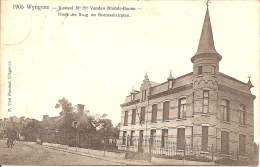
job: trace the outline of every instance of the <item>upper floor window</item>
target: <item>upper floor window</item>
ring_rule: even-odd
[[[132,112],[132,124],[136,124],[136,109],[133,109]]]
[[[125,125],[129,124],[128,123],[128,111],[125,111],[124,124]]]
[[[146,96],[147,93],[147,90],[143,90],[142,93],[142,101],[145,101],[146,99],[147,94]]]
[[[169,120],[169,111],[170,101],[167,101],[163,103],[163,120]]]
[[[203,90],[203,113],[208,113],[209,111],[209,90]]]
[[[225,99],[222,99],[221,102],[221,110],[222,120],[225,121],[229,122],[230,120],[229,101]]]
[[[198,75],[202,75],[202,66],[198,66]]]
[[[181,98],[183,99],[179,99],[179,104],[178,107],[179,105],[178,114],[178,118],[185,118],[186,116],[186,98]]]
[[[140,123],[145,123],[145,107],[141,107],[141,114]]]
[[[151,122],[156,122],[157,120],[157,109],[158,105],[157,104],[153,104],[152,107],[152,115]]]
[[[168,129],[162,129],[162,136],[161,147],[163,148],[167,147],[166,142],[167,144],[168,136]]]
[[[245,125],[245,106],[241,104],[239,106],[239,123],[243,125]]]
[[[213,75],[217,74],[216,73],[216,66],[213,66]]]

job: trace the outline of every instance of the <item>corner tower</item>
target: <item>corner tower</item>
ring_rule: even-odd
[[[201,34],[199,43],[197,51],[195,55],[190,59],[193,64],[193,81],[194,95],[197,100],[196,101],[194,107],[194,113],[216,113],[217,107],[213,102],[217,100],[217,93],[218,87],[217,80],[219,72],[219,62],[222,58],[218,53],[215,48],[213,36],[208,7],[207,8]]]

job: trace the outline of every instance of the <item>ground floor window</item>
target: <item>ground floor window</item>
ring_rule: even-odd
[[[164,148],[167,146],[166,143],[168,139],[168,129],[162,129],[162,136],[161,147]]]
[[[208,126],[202,126],[202,142],[201,146],[202,144],[201,149],[203,151],[208,151],[207,146],[208,148]]]
[[[128,132],[124,131],[123,132],[123,145],[126,145],[126,133]]]
[[[229,132],[225,131],[221,131],[221,153],[224,154],[229,154]]]
[[[178,128],[177,131],[177,149],[180,150],[184,150],[185,148],[185,128]]]
[[[130,141],[130,146],[133,146],[134,144],[134,132],[136,132],[132,130],[131,132]]]
[[[239,155],[241,156],[245,156],[246,144],[246,136],[242,134],[239,134]]]
[[[150,143],[152,148],[154,145],[154,141],[156,138],[156,130],[154,129],[153,128],[150,132]]]

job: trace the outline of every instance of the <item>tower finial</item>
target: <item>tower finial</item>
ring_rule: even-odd
[[[166,79],[169,80],[174,80],[174,78],[172,76],[172,71],[174,70],[169,70],[170,72],[170,74],[168,78]]]
[[[248,76],[249,79],[247,84],[250,89],[253,87],[254,87],[250,80],[251,76]]]
[[[209,3],[211,3],[210,0],[207,0],[207,3],[206,4],[208,9]]]

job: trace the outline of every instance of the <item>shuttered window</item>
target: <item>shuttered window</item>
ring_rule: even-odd
[[[136,109],[133,109],[132,112],[132,124],[136,124]]]
[[[134,144],[134,132],[136,131],[131,131],[130,142],[130,146],[133,146]]]
[[[167,147],[168,133],[168,129],[162,129],[162,137],[161,146],[162,148],[166,148]]]
[[[145,123],[145,107],[141,107],[141,114],[140,123]]]
[[[208,144],[208,126],[202,126],[202,148],[201,146],[202,151],[209,151],[207,150]]]
[[[246,146],[246,136],[242,134],[239,134],[239,155],[241,156],[245,156]]]
[[[128,111],[125,111],[124,124],[125,125],[129,124],[128,123]]]
[[[152,105],[152,117],[151,122],[156,122],[157,120],[157,109],[158,105],[157,104],[153,104],[155,105]]]
[[[123,131],[123,143],[121,144],[126,145],[126,131]]]
[[[221,150],[222,154],[229,154],[229,132],[223,131],[221,131]]]
[[[163,120],[169,120],[169,111],[170,101],[167,101],[163,103]]]
[[[178,128],[177,131],[177,149],[180,150],[184,150],[185,146],[185,128]]]
[[[150,140],[151,147],[153,147],[155,142],[156,136],[156,130],[154,129],[153,128],[150,132],[150,138],[151,142]]]

